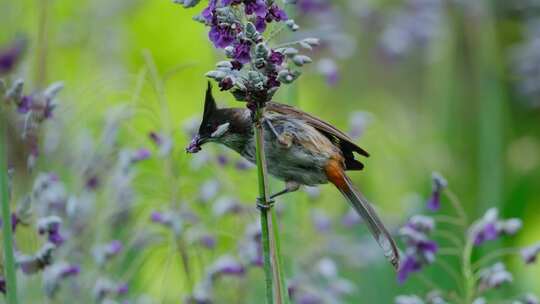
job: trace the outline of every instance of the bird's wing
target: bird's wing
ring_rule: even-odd
[[[314,116],[288,105],[275,102],[269,102],[266,104],[267,110],[272,111],[286,115],[293,115],[305,121],[310,125],[326,135],[337,141],[346,159],[346,169],[351,170],[360,170],[364,167],[360,162],[354,159],[353,151],[361,155],[368,157],[369,153],[354,143],[352,139],[348,135],[334,127],[330,124]]]

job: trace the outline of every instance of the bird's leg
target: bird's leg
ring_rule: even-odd
[[[274,127],[269,119],[263,119],[264,123],[266,123],[269,128],[274,135],[275,135],[278,140],[279,143],[289,149],[292,145],[293,135],[289,132],[285,131],[280,134],[277,131]]]
[[[273,199],[284,194],[293,192],[297,191],[300,187],[300,185],[298,182],[292,181],[288,181],[287,180],[285,189],[271,195],[269,199]]]

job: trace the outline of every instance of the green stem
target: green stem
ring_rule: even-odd
[[[474,274],[472,270],[471,259],[472,258],[473,244],[472,240],[469,238],[467,238],[465,246],[463,252],[462,260],[464,289],[465,293],[464,298],[464,303],[468,304],[472,302],[474,297],[475,291],[474,292],[475,287]]]
[[[256,152],[256,158],[259,189],[259,203],[263,205],[260,210],[262,241],[266,288],[267,304],[279,303],[283,303],[283,289],[281,277],[281,268],[277,242],[279,240],[277,222],[275,216],[275,212],[270,212],[270,222],[268,211],[270,208],[270,204],[268,196],[268,179],[265,155],[264,150],[264,140],[263,129],[261,123],[262,115],[265,108],[257,107],[255,114],[255,124]]]
[[[2,208],[2,217],[3,225],[2,229],[4,253],[4,262],[7,291],[7,303],[12,304],[18,304],[17,295],[16,269],[13,248],[13,236],[10,206],[8,189],[7,164],[7,159],[6,134],[7,128],[6,123],[6,119],[0,109],[0,196]]]

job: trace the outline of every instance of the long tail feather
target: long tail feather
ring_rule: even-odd
[[[355,210],[365,221],[370,231],[381,248],[383,249],[385,257],[389,260],[396,270],[398,270],[400,261],[398,249],[392,237],[367,199],[363,196],[361,192],[354,187],[351,181],[342,170],[334,168],[333,172],[328,175],[330,181],[336,186],[349,202]]]

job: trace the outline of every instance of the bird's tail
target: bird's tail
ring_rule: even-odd
[[[340,164],[336,161],[331,161],[326,168],[326,172],[329,180],[338,188],[355,210],[363,219],[366,223],[370,231],[379,245],[383,249],[385,257],[389,260],[396,270],[398,270],[400,261],[398,249],[392,237],[384,225],[371,205],[358,189],[354,187],[351,181],[346,175]]]

